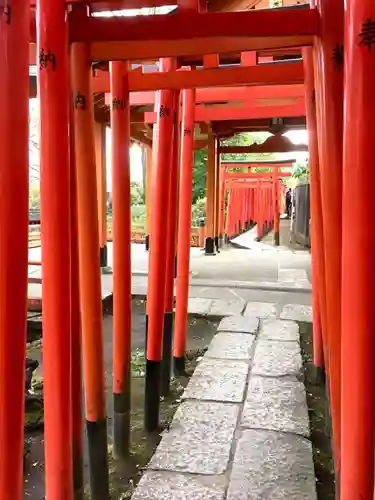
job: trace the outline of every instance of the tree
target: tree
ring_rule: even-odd
[[[201,198],[205,197],[206,176],[207,150],[197,150],[194,155],[193,176],[193,184],[192,203],[194,204]]]
[[[141,185],[135,182],[131,182],[130,186],[131,188],[131,205],[144,205],[145,203],[145,198],[144,191]]]

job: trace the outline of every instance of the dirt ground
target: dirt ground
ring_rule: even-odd
[[[144,392],[144,350],[145,328],[145,306],[143,301],[133,301],[132,318],[132,406],[131,429],[132,446],[131,455],[126,466],[119,466],[112,460],[110,452],[112,429],[112,315],[108,314],[104,316],[103,323],[104,354],[105,362],[105,377],[107,401],[107,415],[109,450],[109,459],[112,500],[124,500],[130,498],[134,488],[141,476],[144,468],[162,437],[158,434],[151,435],[144,432],[143,427]],[[24,500],[44,500],[44,447],[43,432],[40,428],[38,431],[27,432],[27,439],[29,450],[25,466],[24,493]],[[197,362],[212,338],[216,330],[217,323],[203,318],[189,317],[188,338],[187,371],[193,371]],[[168,426],[180,401],[180,397],[189,379],[185,377],[172,380],[170,396],[162,400],[160,417],[163,424]],[[34,347],[28,349],[28,356],[39,360],[40,364],[36,374],[37,378],[42,377],[43,369],[41,347],[40,343],[34,343]],[[85,473],[86,479],[88,474],[87,463],[85,463]]]
[[[335,500],[334,468],[332,459],[331,440],[331,424],[328,412],[326,385],[322,377],[317,376],[316,369],[313,364],[312,324],[300,323],[300,338],[304,369],[304,379],[306,390],[310,421],[311,439],[313,447],[313,455],[316,478],[316,483],[318,500]]]

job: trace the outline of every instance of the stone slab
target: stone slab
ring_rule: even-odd
[[[251,334],[256,333],[259,325],[259,319],[255,316],[241,316],[234,316],[223,318],[220,323],[218,327],[218,332],[222,331],[237,332],[246,333]]]
[[[299,329],[298,324],[292,321],[273,319],[263,319],[260,324],[259,338],[263,340],[293,341],[298,342],[299,340]]]
[[[291,320],[303,322],[313,322],[313,317],[312,308],[313,307],[299,304],[286,304],[283,308],[281,315],[281,319]]]
[[[200,297],[194,298],[196,297],[192,298],[188,298],[188,313],[190,314],[203,315],[207,315],[212,305],[213,300],[211,299],[199,298]]]
[[[295,379],[252,376],[250,380],[242,417],[241,425],[245,427],[271,430],[291,433],[309,437],[310,433],[309,428],[308,408],[307,407],[305,389],[303,384]]]
[[[164,435],[155,453],[150,462],[149,468],[198,474],[221,474],[225,472],[229,461],[231,446],[240,407],[235,404],[226,404],[214,402],[192,401],[186,401],[181,404],[176,413],[170,428]]]
[[[225,484],[224,477],[181,474],[163,471],[146,471],[138,485],[135,492],[132,496],[132,500],[224,500],[225,494]]]
[[[251,360],[253,356],[253,348],[255,337],[254,335],[234,332],[220,332],[215,335],[210,344],[206,356],[210,358],[231,359],[236,359]]]
[[[279,269],[278,274],[278,281],[286,282],[290,282],[307,281],[307,275],[305,270],[303,269]]]
[[[299,344],[296,342],[283,342],[277,341],[259,340],[257,344],[254,357],[252,374],[257,375],[276,377],[289,375],[300,376],[302,369],[302,361]]]
[[[311,443],[303,437],[288,434],[257,430],[246,430],[242,434],[237,446],[226,500],[317,500],[314,469],[312,458],[312,450]]]
[[[193,399],[240,403],[244,398],[244,393],[249,367],[249,363],[245,361],[235,361],[219,359],[211,359],[205,356],[198,365],[185,390],[183,395],[183,399]]]
[[[240,315],[243,311],[245,307],[245,301],[239,298],[239,299],[228,300],[220,299],[213,299],[211,306],[207,315],[224,317],[225,316],[235,316]]]
[[[276,304],[272,303],[262,302],[248,302],[244,312],[244,316],[256,317],[261,318],[270,318],[268,317],[276,318],[277,314],[277,308]]]

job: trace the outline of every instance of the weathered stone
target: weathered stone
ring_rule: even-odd
[[[290,375],[300,375],[302,367],[302,361],[299,344],[296,342],[283,342],[277,341],[259,340],[257,344],[254,357],[252,374],[277,377],[279,376]]]
[[[188,314],[203,315],[207,315],[211,307],[213,300],[214,299],[197,298],[189,298],[188,301]]]
[[[268,318],[270,317],[275,318],[277,315],[277,308],[276,304],[272,303],[262,302],[249,302],[246,306],[244,314],[245,318],[247,316],[253,317],[255,316],[259,318]]]
[[[225,476],[212,477],[197,475],[181,474],[163,471],[147,471],[143,476],[137,487],[135,492],[132,497],[132,500],[223,500],[225,495]]]
[[[223,318],[218,327],[218,331],[240,332],[243,333],[256,333],[259,325],[259,319],[255,315],[253,316],[249,315],[245,317],[243,316],[235,316]]]
[[[314,469],[312,458],[312,450],[311,443],[306,439],[296,435],[258,430],[245,430],[242,435],[237,446],[226,500],[316,500],[316,493]]]
[[[299,304],[286,304],[283,308],[281,315],[281,319],[291,320],[303,322],[313,322],[312,308],[313,307]]]
[[[263,340],[295,341],[299,341],[299,331],[298,324],[292,321],[281,320],[275,319],[265,319],[261,321],[259,337]]]
[[[255,338],[254,335],[232,332],[220,332],[212,339],[205,357],[213,358],[230,359],[239,359],[250,360],[253,356],[253,346]]]
[[[309,425],[308,412],[304,385],[295,379],[265,377],[251,376],[242,418],[242,426],[246,427],[263,429],[293,433],[309,437]]]
[[[228,464],[232,440],[239,412],[239,405],[197,401],[188,401],[181,404],[176,413],[169,431],[163,437],[150,463],[150,468],[181,472],[186,472],[200,474],[221,474],[225,472]]]
[[[245,305],[245,301],[239,298],[235,300],[213,299],[208,314],[212,316],[222,316],[220,317],[229,316],[234,316],[239,315],[243,312]]]
[[[303,269],[279,269],[278,276],[278,280],[284,282],[292,282],[290,283],[301,281],[307,281],[307,275],[305,270]]]
[[[238,403],[243,401],[244,396],[244,392],[249,366],[248,362],[242,361],[233,361],[218,359],[211,359],[205,356],[201,362],[199,363],[184,392],[183,399],[195,399]]]

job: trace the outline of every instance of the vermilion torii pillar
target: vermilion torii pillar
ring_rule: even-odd
[[[98,203],[99,225],[100,264],[102,268],[106,268],[108,263],[107,248],[107,206],[106,159],[106,124],[97,122],[94,122],[95,144],[96,168]]]
[[[91,79],[91,64],[89,56],[89,46],[83,43],[71,45],[71,71],[74,112],[74,124],[77,182],[77,196],[79,267],[83,365],[84,369],[86,425],[88,441],[88,453],[90,472],[90,491],[92,500],[108,500],[109,494],[106,407],[105,402],[103,356],[101,279],[100,269],[97,189],[94,135],[94,124]],[[78,8],[70,14],[84,17],[86,10]]]
[[[191,212],[192,198],[193,176],[194,142],[194,127],[195,93],[195,89],[183,90],[182,130],[181,149],[181,160],[179,190],[178,236],[177,275],[176,308],[174,342],[173,352],[175,373],[180,375],[185,373],[185,360],[187,329],[188,298],[189,282],[190,250]]]
[[[345,104],[343,188],[343,239],[342,264],[342,408],[341,500],[372,500],[374,492],[374,460],[375,378],[374,360],[375,344],[375,297],[373,287],[375,273],[374,262],[375,233],[372,220],[375,176],[375,147],[373,137],[373,119],[375,112],[375,3],[371,0],[352,0],[346,4],[345,19],[345,89],[344,100]]]
[[[214,240],[215,234],[215,162],[215,141],[210,130],[208,142],[207,161],[206,192],[206,228],[205,251],[205,255],[215,255],[215,244]]]
[[[274,234],[274,244],[279,247],[280,241],[280,208],[279,204],[280,194],[279,182],[278,173],[279,168],[275,168],[273,172],[273,191],[272,195],[273,205],[273,212]]]
[[[29,44],[29,6],[27,1],[22,0],[17,2],[3,2],[0,11],[0,178],[2,192],[0,199],[0,226],[1,230],[0,251],[0,261],[4,267],[0,275],[0,436],[1,449],[0,470],[0,497],[4,499],[21,500],[23,496],[23,461],[24,439],[26,321],[27,299],[28,239],[28,158]],[[51,406],[49,406],[48,418],[49,444],[51,446],[51,426]],[[57,331],[50,328],[48,332],[50,349],[52,337]],[[65,410],[58,417],[60,424],[66,414]],[[54,383],[49,372],[49,390]],[[51,392],[48,396],[48,404],[51,405]],[[68,424],[66,429],[69,433],[69,422],[64,422]]]
[[[79,271],[78,238],[77,203],[77,186],[75,156],[74,123],[73,103],[71,99],[70,106],[70,130],[73,132],[69,134],[70,142],[70,252],[70,299],[71,303],[70,320],[71,350],[71,387],[72,409],[72,451],[74,500],[83,500],[84,496],[83,458],[83,423],[82,400],[83,393],[82,388],[82,356],[80,314]]]
[[[41,122],[40,147],[41,168],[40,175],[41,203],[41,223],[43,278],[43,346],[44,402],[45,471],[45,496],[51,500],[73,500],[71,401],[71,353],[70,336],[67,332],[70,318],[70,260],[66,250],[70,248],[70,220],[69,207],[70,203],[69,126],[69,104],[68,47],[65,1],[37,0],[37,41],[39,57],[38,63]],[[19,69],[20,73],[14,77],[12,84],[4,95],[10,100],[18,81],[22,81],[22,65]],[[15,98],[20,107],[27,98],[23,91]],[[17,40],[24,35],[24,29],[15,35],[14,47],[22,47]],[[17,308],[17,315],[26,309],[24,305]],[[11,60],[18,61],[18,49]],[[26,9],[29,17],[28,6],[19,5],[19,9]],[[19,237],[24,226],[17,229]],[[98,238],[94,241],[98,249]]]
[[[311,216],[312,250],[313,312],[313,334],[314,364],[322,377],[325,367],[325,358],[328,358],[328,352],[324,357],[324,346],[327,350],[327,340],[325,336],[327,332],[326,325],[326,305],[325,280],[324,244],[320,180],[317,125],[313,53],[312,48],[303,48],[303,57],[305,72],[305,87],[306,97],[307,121],[309,140],[309,157],[310,173],[311,195]]]
[[[131,369],[131,221],[130,176],[130,116],[129,93],[127,86],[127,75],[129,63],[125,62],[113,62],[110,67],[111,81],[111,98],[112,168],[113,245],[113,381],[114,421],[113,454],[114,458],[125,460],[129,453],[130,435]]]
[[[166,219],[166,226],[165,237],[167,240],[167,258],[165,271],[166,271],[164,323],[163,336],[163,357],[161,383],[161,395],[165,396],[169,395],[172,364],[173,324],[174,294],[174,290],[177,260],[176,253],[177,226],[178,208],[178,193],[180,146],[180,96],[179,92],[174,92],[173,101],[173,115],[174,119],[173,134],[173,140],[170,159],[171,163],[171,174],[169,190],[169,200],[168,209],[165,215]]]
[[[340,396],[341,366],[340,362],[341,346],[341,297],[340,293],[341,275],[342,196],[342,158],[343,116],[343,78],[344,74],[343,65],[343,32],[344,28],[343,19],[343,0],[318,0],[317,5],[321,15],[321,34],[316,43],[317,63],[321,72],[321,82],[316,88],[321,116],[318,120],[321,134],[319,146],[321,150],[320,172],[321,176],[325,257],[326,294],[327,310],[327,336],[328,334],[330,404],[331,408],[333,433],[333,451],[336,476],[336,485],[339,486],[340,466],[340,442],[341,438],[340,423]]]
[[[152,174],[153,182],[153,188],[151,204],[151,241],[149,263],[149,279],[147,299],[147,316],[146,320],[147,336],[146,363],[145,406],[144,424],[147,431],[157,431],[159,424],[159,416],[161,381],[161,368],[163,336],[166,270],[166,260],[167,242],[165,236],[165,213],[168,208],[168,196],[166,201],[165,193],[169,193],[172,163],[171,158],[171,142],[173,138],[173,92],[169,90],[160,90],[160,106],[158,114],[158,132],[157,139],[154,144],[156,148],[155,161]],[[173,64],[171,59],[163,59],[163,71],[171,70]]]

